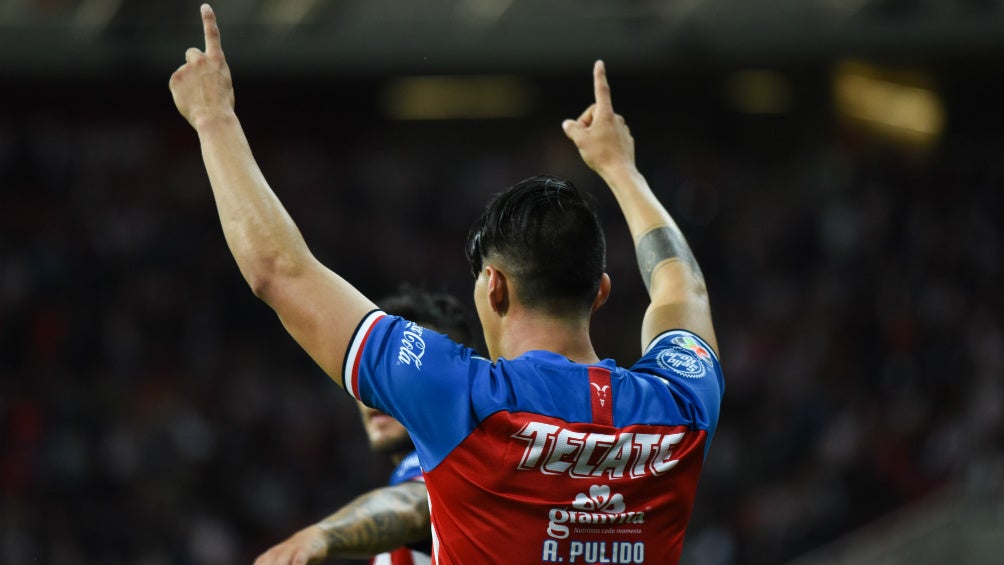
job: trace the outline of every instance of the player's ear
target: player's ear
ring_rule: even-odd
[[[591,313],[596,312],[607,300],[610,294],[612,282],[607,273],[603,273],[601,277],[600,284],[598,291],[591,308]]]
[[[509,282],[504,272],[494,266],[490,265],[485,267],[487,281],[486,288],[488,304],[492,311],[500,315],[505,315],[509,307]]]

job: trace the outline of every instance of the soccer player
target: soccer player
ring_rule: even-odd
[[[359,403],[361,417],[371,448],[375,451],[389,455],[396,466],[388,486],[361,495],[322,521],[302,529],[286,540],[272,547],[255,561],[255,565],[301,565],[329,557],[373,557],[371,565],[421,565],[430,563],[431,534],[427,492],[416,452],[408,432],[397,420],[382,412]],[[444,333],[459,343],[470,343],[472,337],[465,310],[456,298],[445,294],[433,294],[405,286],[399,293],[379,302],[383,311],[412,320],[428,331]]]
[[[601,176],[615,196],[634,239],[641,273],[651,299],[640,327],[642,357],[627,369],[597,355],[589,338],[591,314],[603,305],[612,287],[605,268],[605,240],[597,218],[584,196],[568,182],[554,177],[534,177],[506,189],[491,201],[468,235],[467,254],[475,275],[474,299],[490,359],[401,317],[385,315],[361,292],[318,261],[259,170],[234,109],[234,94],[214,12],[203,4],[205,51],[191,47],[169,83],[177,108],[196,131],[226,240],[250,289],[276,312],[286,329],[333,380],[360,401],[395,417],[407,427],[416,446],[429,490],[434,564],[538,563],[678,563],[702,465],[716,427],[724,387],[705,280],[683,235],[635,166],[634,142],[623,119],[614,112],[604,64],[597,60],[593,70],[594,103],[577,118],[561,124],[586,164]]]

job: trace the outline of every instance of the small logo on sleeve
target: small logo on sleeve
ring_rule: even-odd
[[[399,350],[398,360],[400,364],[409,365],[414,365],[415,368],[420,370],[422,366],[422,357],[425,355],[426,345],[423,338],[423,328],[412,322],[408,322],[402,334],[401,346]]]
[[[672,339],[672,343],[693,352],[696,356],[710,368],[712,365],[712,355],[710,351],[691,336],[677,336]]]
[[[675,348],[670,348],[660,352],[657,357],[657,364],[662,368],[673,372],[685,378],[692,379],[698,379],[703,378],[707,370],[706,366],[695,353],[689,350],[683,350]]]

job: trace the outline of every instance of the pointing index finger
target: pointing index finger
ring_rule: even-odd
[[[609,85],[607,80],[604,61],[598,59],[594,65],[593,73],[594,77],[594,94],[597,111],[602,112],[613,112]]]
[[[207,56],[222,54],[219,29],[217,25],[215,13],[209,4],[201,4],[201,14],[203,22],[205,39],[205,51]]]

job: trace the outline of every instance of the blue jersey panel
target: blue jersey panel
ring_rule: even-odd
[[[416,451],[413,451],[400,462],[394,470],[389,481],[389,486],[393,486],[419,478],[421,478],[423,474],[418,455]]]
[[[475,352],[454,342],[447,337],[396,316],[383,316],[373,322],[370,328],[361,327],[359,333],[366,332],[365,344],[347,364],[345,378],[348,383],[354,370],[358,372],[358,390],[354,393],[360,400],[393,416],[410,431],[424,469],[431,470],[477,426],[471,412],[471,383],[479,373],[487,374],[491,366],[490,361],[476,356]]]
[[[620,368],[610,358],[592,366],[572,362],[559,355],[545,351],[532,351],[512,360],[503,359],[494,364],[446,337],[400,318],[377,314],[357,332],[345,370],[346,388],[365,403],[391,414],[410,430],[424,469],[430,472],[484,420],[499,411],[543,414],[570,422],[592,422],[593,412],[589,370],[599,368],[610,372],[613,406],[613,426],[622,427],[635,424],[684,426],[708,432],[709,441],[716,427],[723,388],[721,367],[712,349],[693,333],[677,329],[658,336],[631,370]]]

